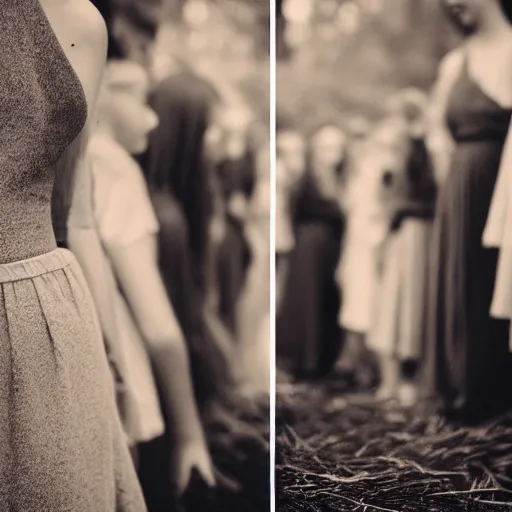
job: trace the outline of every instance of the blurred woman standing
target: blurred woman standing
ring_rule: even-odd
[[[432,285],[429,294],[427,345],[425,372],[427,394],[441,396],[443,410],[449,415],[462,420],[473,421],[499,410],[510,403],[508,340],[508,322],[491,318],[490,311],[498,257],[497,249],[483,247],[482,238],[512,113],[512,81],[509,70],[512,59],[512,30],[499,0],[444,0],[444,5],[450,18],[467,36],[458,57],[456,79],[452,80],[445,111],[445,119],[454,142],[449,171],[441,187],[437,206],[433,239],[433,259],[429,281]]]
[[[246,227],[250,204],[256,185],[256,168],[255,153],[249,142],[250,113],[242,106],[235,105],[220,112],[221,150],[220,158],[214,165],[215,175],[225,213],[225,231],[218,248],[215,271],[218,293],[218,308],[219,316],[237,342],[240,334],[240,327],[237,319],[238,304],[243,292],[252,258],[252,251],[246,235]]]
[[[340,293],[334,276],[339,256],[344,226],[344,220],[340,206],[345,150],[345,136],[343,131],[336,126],[327,125],[317,131],[311,141],[310,166],[302,181],[294,214],[295,234],[295,246],[291,254],[283,299],[277,319],[277,355],[296,376],[317,376],[327,373],[333,364],[339,348],[340,333],[337,320],[340,304]]]

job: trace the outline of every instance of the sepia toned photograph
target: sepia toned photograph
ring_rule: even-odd
[[[510,196],[512,92],[512,14],[510,2],[497,0],[283,0],[277,2],[276,195],[275,239],[276,289],[276,410],[275,473],[276,511],[290,512],[381,511],[391,512],[508,510],[512,503],[512,387]]]
[[[503,512],[512,507],[512,0],[0,0],[1,84],[0,165],[0,512]]]
[[[264,0],[8,0],[0,8],[1,67],[0,282],[0,512],[193,512],[226,511],[267,512],[270,508],[269,394],[270,390],[270,255],[269,2]]]

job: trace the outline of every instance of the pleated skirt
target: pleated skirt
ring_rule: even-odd
[[[371,328],[367,341],[369,348],[380,354],[396,357],[401,360],[420,359],[424,340],[425,312],[427,300],[428,260],[432,222],[416,219],[405,219],[399,231],[390,235],[385,245],[382,270],[377,287],[376,298]]]
[[[117,412],[113,385],[93,303],[83,275],[73,255],[65,249],[57,249],[49,253],[27,260],[0,265],[0,510],[27,512],[140,512],[146,510]]]

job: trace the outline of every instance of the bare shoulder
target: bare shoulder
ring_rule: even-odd
[[[106,50],[108,42],[106,24],[101,14],[91,1],[87,0],[67,0],[64,4],[64,10],[66,15],[66,19],[70,22],[70,29],[72,29],[76,40],[76,44],[86,45],[97,50]]]

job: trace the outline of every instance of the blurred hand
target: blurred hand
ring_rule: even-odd
[[[138,441],[139,432],[139,417],[135,400],[129,389],[127,389],[126,384],[116,385],[116,399],[123,428],[129,441]]]
[[[204,440],[198,440],[185,443],[178,448],[177,461],[176,482],[178,494],[181,496],[186,490],[190,482],[193,470],[196,469],[206,484],[210,487],[214,487],[216,484],[215,474],[208,448]]]

